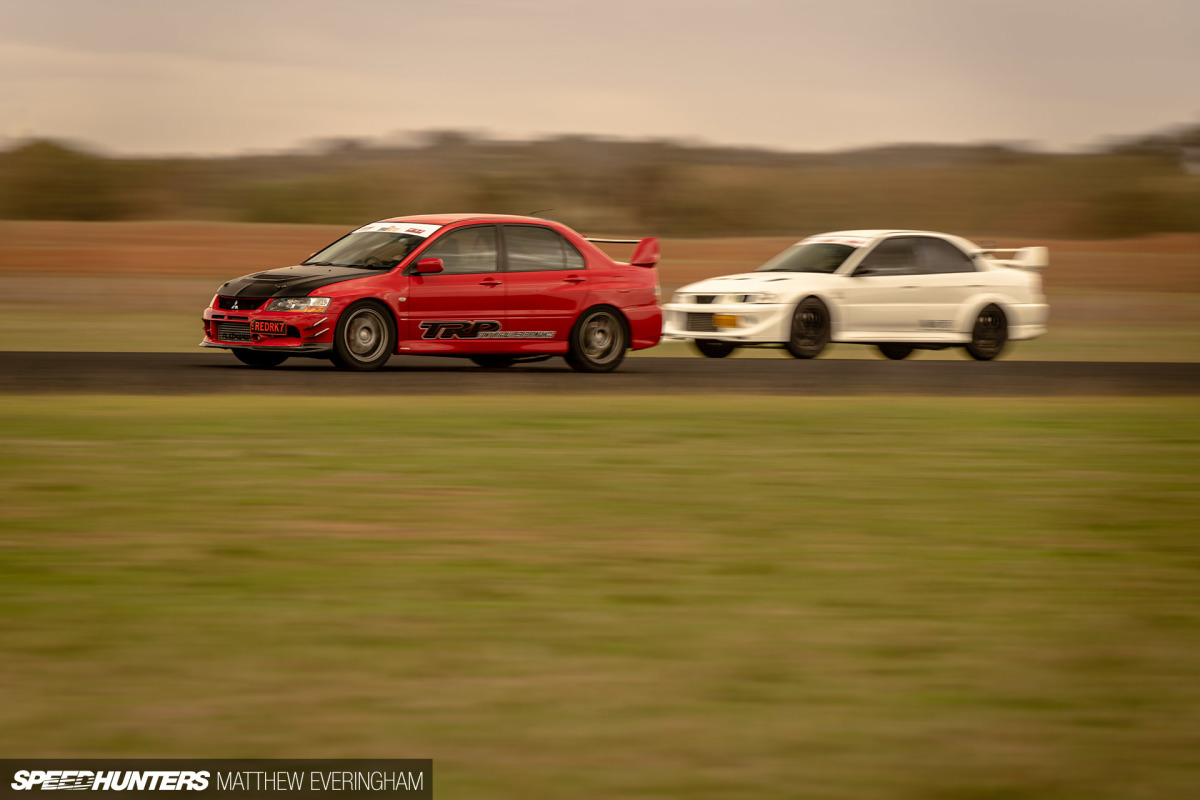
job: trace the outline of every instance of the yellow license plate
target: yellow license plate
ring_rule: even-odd
[[[712,319],[714,327],[734,328],[738,326],[738,320],[736,315],[730,315],[714,314]]]

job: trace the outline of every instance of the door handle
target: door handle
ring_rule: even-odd
[[[919,287],[915,285],[907,285],[900,288],[907,289],[915,289]]]
[[[578,283],[585,282],[587,278],[576,276],[570,276],[563,278],[564,282],[574,283]]]
[[[480,280],[479,284],[486,286],[494,286],[501,285],[502,281],[492,278]]]

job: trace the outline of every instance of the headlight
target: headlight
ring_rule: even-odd
[[[266,307],[265,311],[308,312],[324,312],[332,299],[327,297],[286,297],[272,299]]]
[[[763,292],[735,296],[737,301],[743,303],[747,303],[766,304],[779,302],[779,297],[776,293]]]
[[[679,292],[674,292],[670,300],[671,304],[679,304],[683,302],[683,295]]]

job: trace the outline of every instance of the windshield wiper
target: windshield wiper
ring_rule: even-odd
[[[353,263],[344,266],[371,269],[392,269],[399,262],[395,260],[387,261],[382,261],[376,260],[376,263]]]
[[[302,265],[313,266],[330,266],[349,267],[373,269],[390,269],[396,266],[399,261],[394,259],[386,261],[375,259],[369,259],[374,263],[361,263],[357,262],[347,263],[339,263],[327,261],[307,261],[302,263]]]

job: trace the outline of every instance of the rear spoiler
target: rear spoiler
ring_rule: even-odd
[[[1001,265],[1006,267],[1029,270],[1040,270],[1048,267],[1048,248],[1043,246],[1020,248],[994,248],[982,249],[980,252],[988,256]],[[996,254],[1010,254],[1006,257],[998,258]]]
[[[660,251],[658,239],[654,237],[643,238],[639,240],[625,239],[585,238],[586,241],[601,244],[637,244],[629,263],[634,266],[654,267],[660,259]]]

